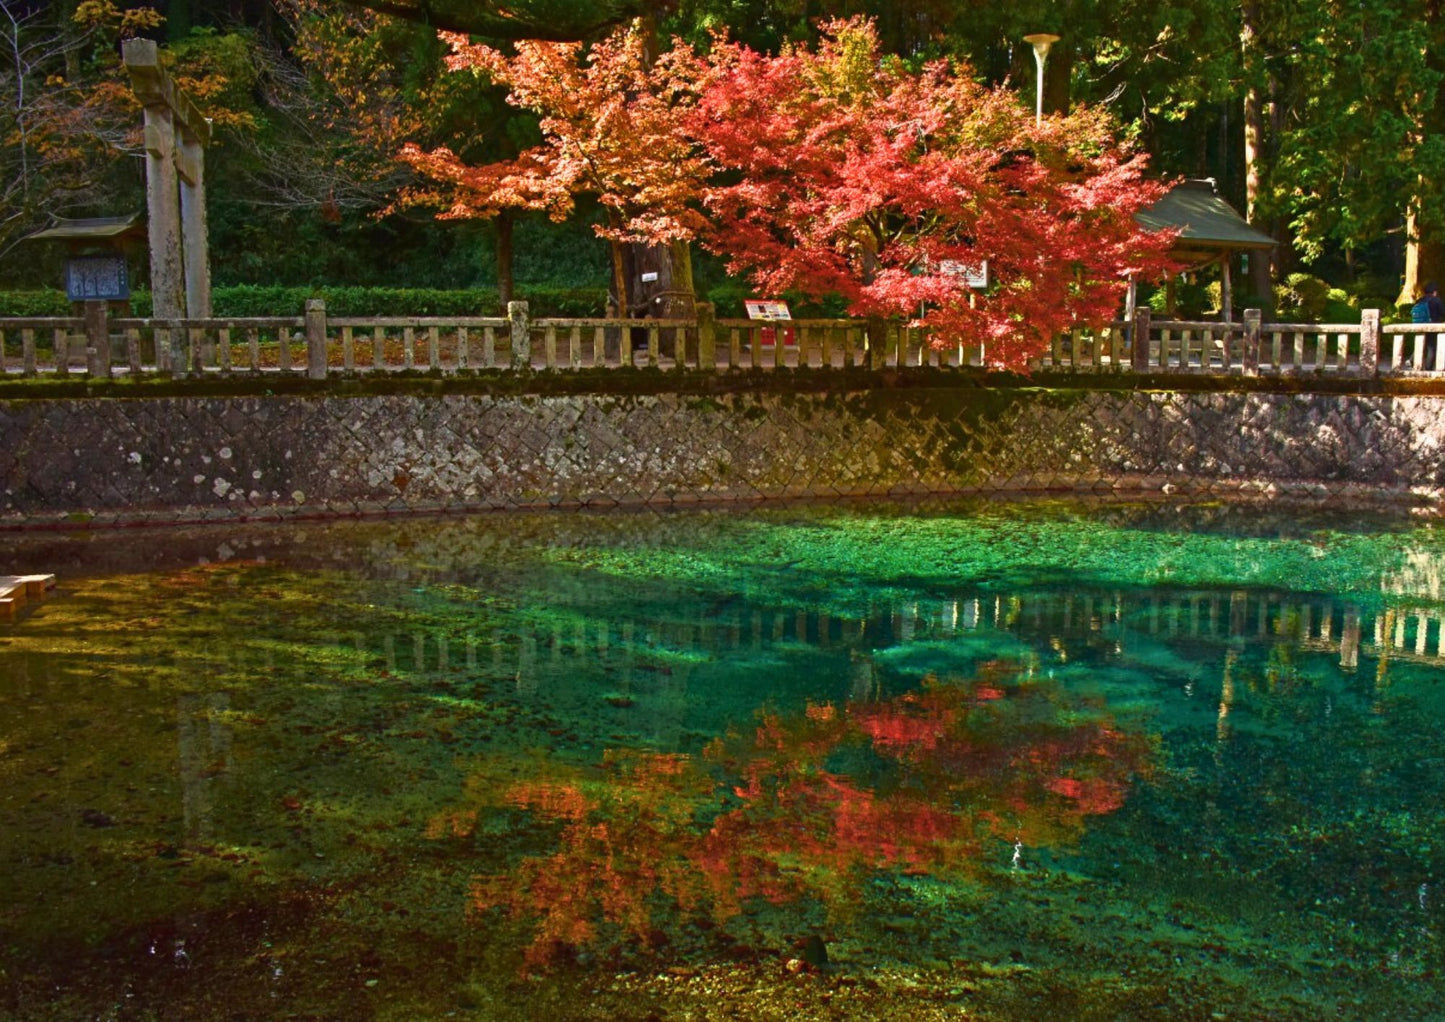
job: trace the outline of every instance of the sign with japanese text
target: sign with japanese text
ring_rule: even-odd
[[[125,257],[118,255],[99,255],[68,258],[66,264],[66,290],[68,301],[104,300],[125,301],[130,297]]]
[[[765,300],[747,299],[744,303],[748,318],[753,320],[776,321],[790,321],[792,317],[786,302],[774,300]]]

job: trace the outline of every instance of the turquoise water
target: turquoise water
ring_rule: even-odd
[[[1407,514],[1211,506],[978,503],[652,514],[545,514],[6,538],[7,570],[56,572],[60,591],[0,634],[0,1010],[10,1018],[1039,1018],[1434,1018],[1439,997],[1445,862],[1443,530]]]

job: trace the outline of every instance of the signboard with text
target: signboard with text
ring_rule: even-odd
[[[785,301],[748,299],[743,302],[749,319],[769,321],[790,321],[792,317]]]
[[[984,260],[977,264],[972,264],[957,260],[941,260],[938,265],[940,274],[958,279],[968,287],[979,289],[984,289],[988,287],[988,262]]]
[[[71,301],[121,301],[130,299],[126,261],[122,255],[98,255],[68,258],[65,269],[67,298]]]

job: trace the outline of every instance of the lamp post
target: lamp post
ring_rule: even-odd
[[[1060,39],[1059,35],[1048,33],[1034,33],[1023,37],[1025,42],[1032,44],[1037,70],[1036,107],[1036,123],[1041,123],[1045,65],[1048,53],[1052,44]]]

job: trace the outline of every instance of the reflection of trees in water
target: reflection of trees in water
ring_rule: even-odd
[[[998,664],[972,681],[928,679],[914,691],[881,702],[810,703],[801,714],[760,711],[753,727],[717,738],[697,757],[613,751],[594,772],[539,765],[533,776],[506,779],[515,762],[484,769],[469,783],[470,805],[432,819],[428,836],[469,835],[492,813],[509,807],[561,825],[553,852],[525,857],[509,870],[478,876],[473,893],[477,909],[499,909],[535,925],[527,965],[542,965],[563,948],[587,945],[609,929],[647,942],[658,925],[653,910],[661,900],[688,916],[723,924],[758,899],[776,904],[814,898],[835,913],[859,902],[868,874],[885,869],[953,877],[975,873],[996,841],[1037,846],[1071,842],[1082,833],[1086,816],[1120,808],[1133,778],[1151,769],[1154,747],[1148,736],[1125,734],[1106,713],[1050,682],[1005,683],[1018,666]]]

